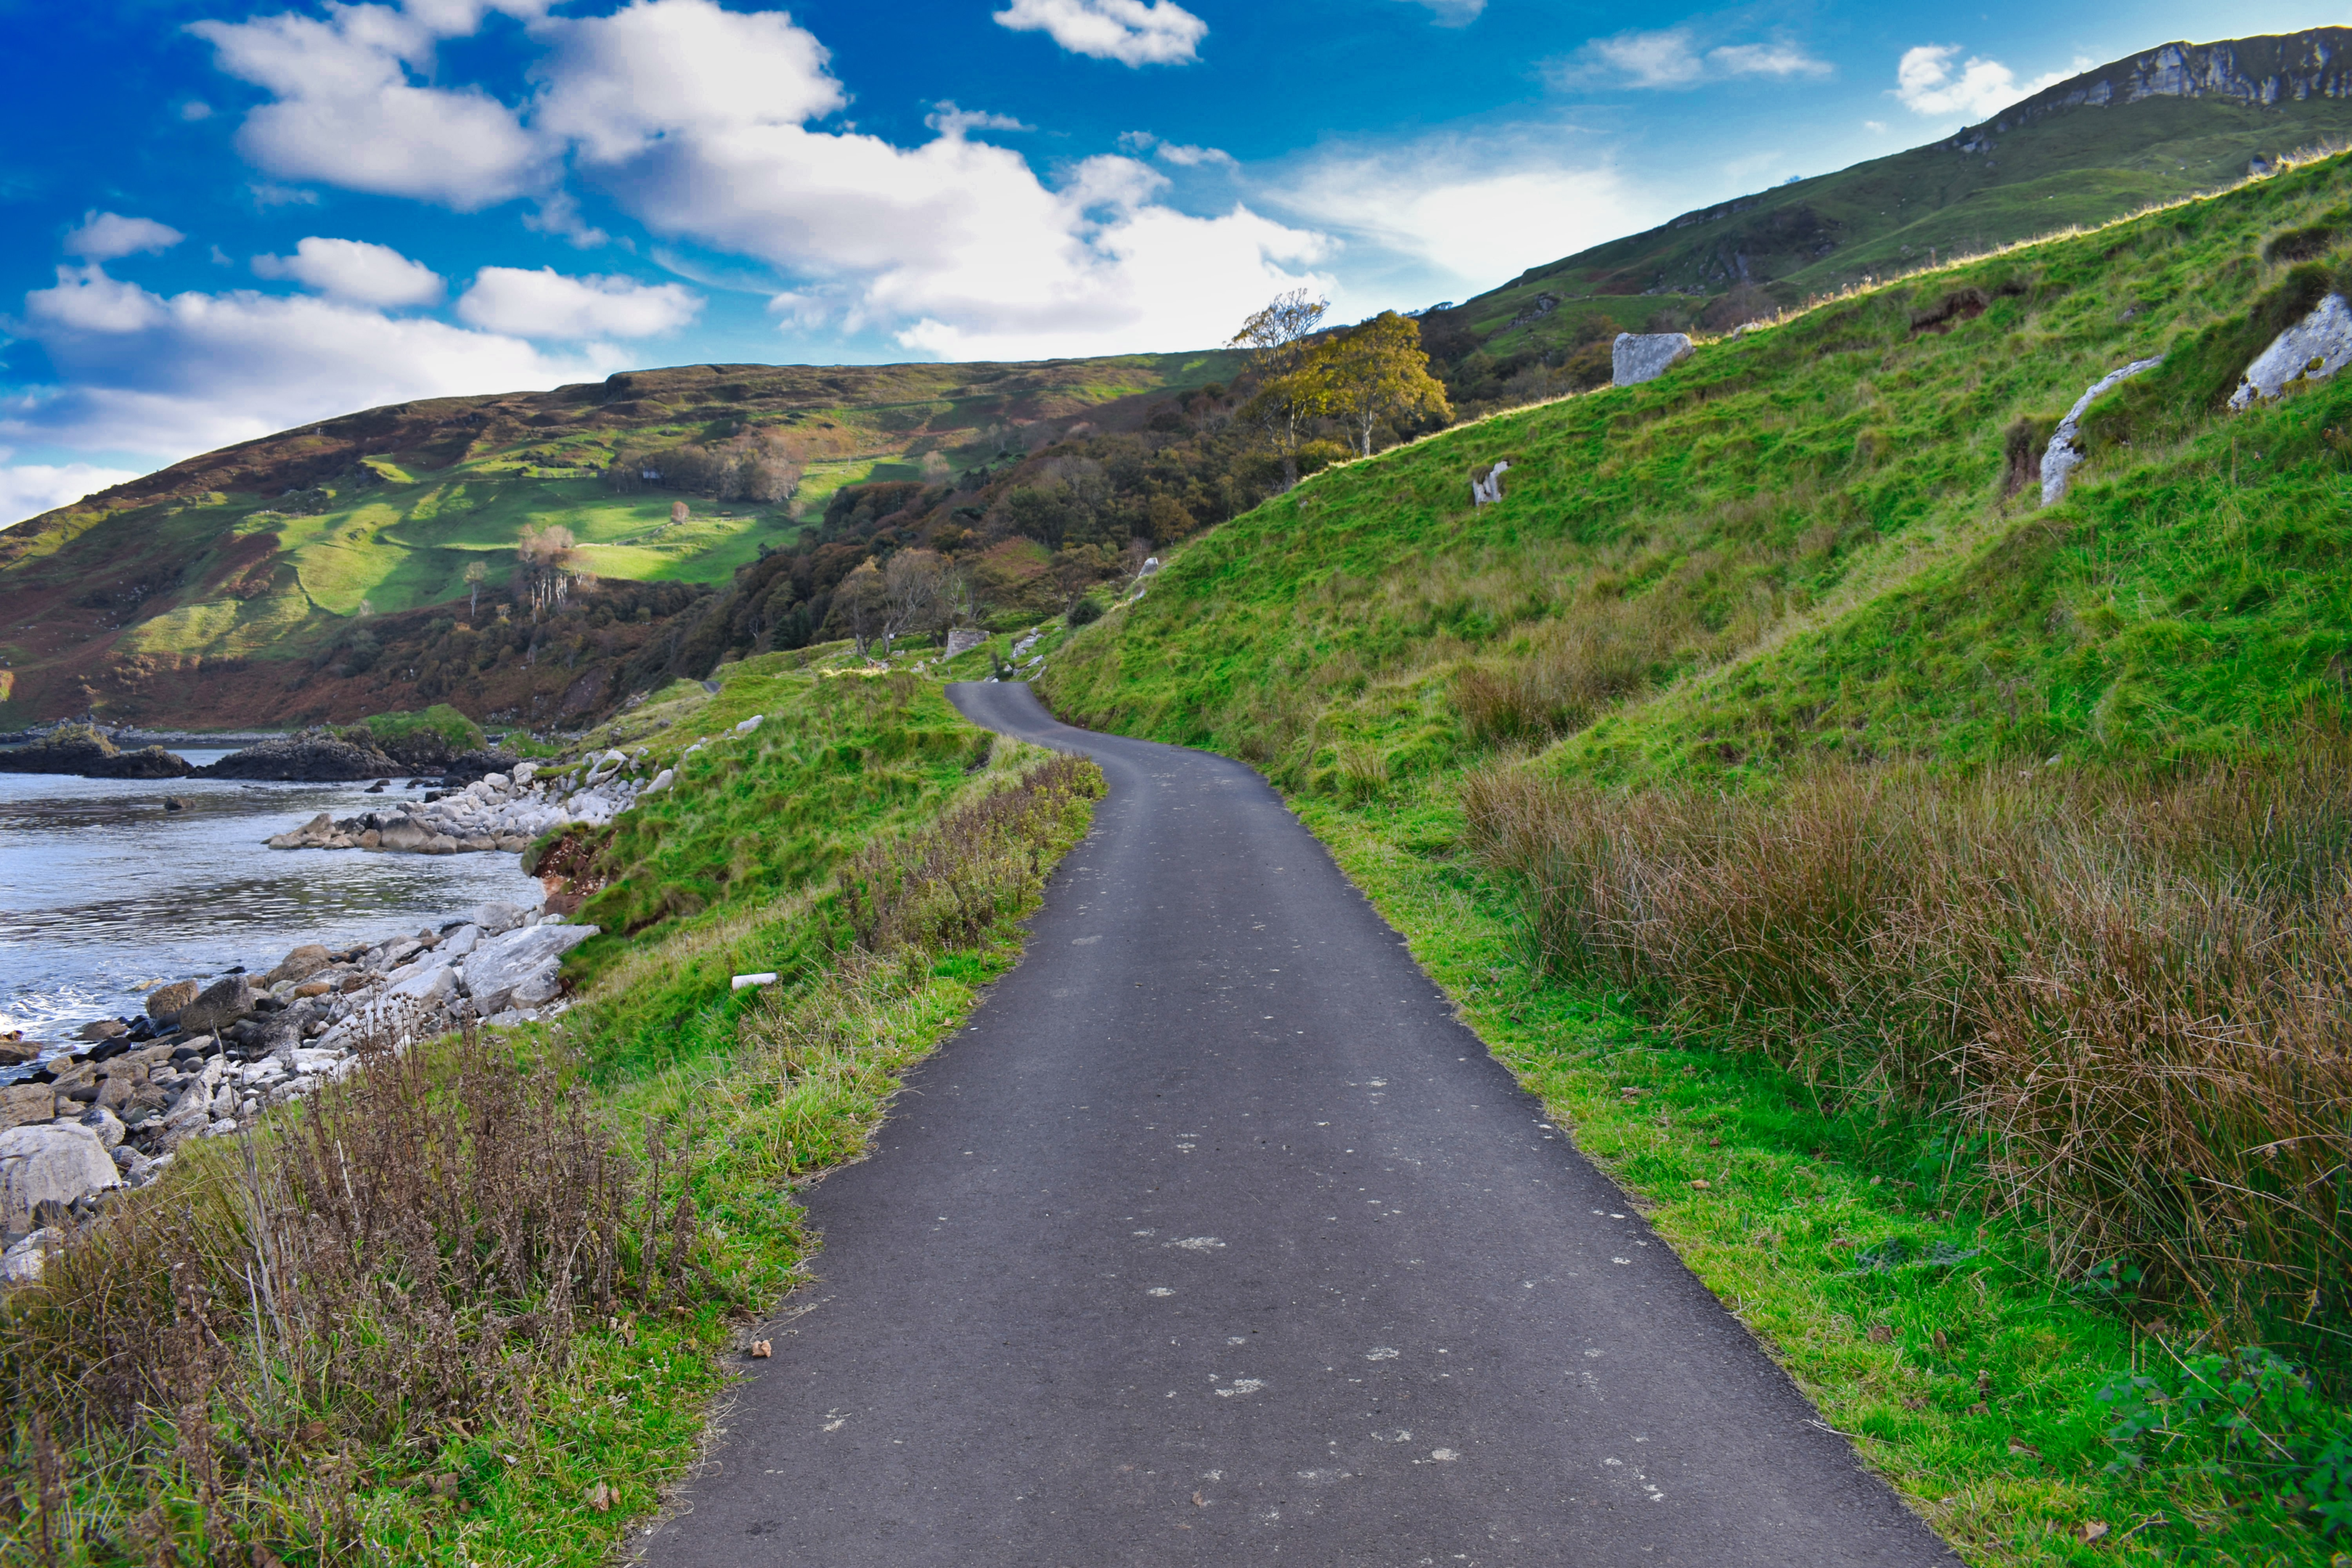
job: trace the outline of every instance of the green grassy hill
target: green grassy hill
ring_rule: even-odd
[[[2095,226],[2145,207],[2223,188],[2297,149],[2340,146],[2352,136],[2352,103],[2335,59],[2352,47],[2352,29],[2330,28],[2200,46],[2169,44],[2071,78],[1948,140],[1685,214],[1663,226],[1530,269],[1503,287],[1424,318],[1424,339],[1454,370],[1455,402],[1479,404],[1524,363],[1553,363],[1620,330],[1717,330],[1875,278],[1890,277],[2075,226]]]
[[[1888,1478],[1974,1562],[2326,1563],[2352,1521],[2345,1279],[2352,1277],[2352,1206],[2340,1199],[2352,1082],[2340,1065],[2352,852],[2352,380],[2317,383],[2242,416],[2221,407],[2245,363],[2342,277],[2352,254],[2352,166],[2336,157],[2113,225],[1863,290],[1700,352],[1659,382],[1526,407],[1329,470],[1188,546],[1139,599],[1071,637],[1040,683],[1073,722],[1227,752],[1265,770],[1492,1044]],[[2043,508],[2034,462],[2061,414],[2108,371],[2158,354],[2165,363],[2094,408],[2074,491]],[[1502,502],[1473,507],[1472,474],[1507,459]]]
[[[813,368],[719,364],[631,373],[546,393],[433,400],[367,411],[200,457],[0,531],[0,725],[89,710],[118,719],[220,724],[281,722],[297,713],[342,717],[409,701],[419,693],[383,689],[393,661],[345,677],[327,676],[331,645],[373,616],[376,641],[418,640],[436,612],[453,621],[499,620],[516,597],[517,542],[525,526],[563,526],[579,542],[578,566],[607,583],[684,590],[728,583],[740,568],[809,535],[834,494],[847,485],[987,472],[1069,435],[1139,426],[1151,402],[1232,374],[1235,355],[1212,353],[1034,363]],[[623,694],[609,678],[570,702],[588,663],[605,669],[656,634],[630,623],[677,614],[690,593],[624,594],[592,649],[570,648],[561,673],[512,658],[469,703],[535,720],[593,712]],[[621,455],[695,446],[730,451],[750,442],[797,471],[789,500],[724,500],[673,488],[615,489],[602,477]],[[478,610],[466,571],[482,566]]]

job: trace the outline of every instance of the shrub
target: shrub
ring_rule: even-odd
[[[1090,625],[1100,619],[1104,612],[1099,603],[1090,596],[1084,596],[1073,603],[1066,614],[1066,621],[1072,630]]]

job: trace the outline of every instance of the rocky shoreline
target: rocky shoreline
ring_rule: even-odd
[[[46,1255],[62,1246],[72,1226],[115,1191],[152,1182],[188,1138],[234,1135],[249,1129],[270,1109],[345,1076],[369,1050],[397,1049],[475,1019],[497,1027],[525,1023],[562,1011],[561,959],[599,929],[503,903],[486,903],[419,931],[335,951],[320,944],[299,945],[260,978],[236,969],[205,984],[186,979],[152,988],[143,1015],[83,1026],[83,1048],[48,1059],[0,1090],[0,1287],[38,1279]],[[20,1066],[38,1057],[37,1045],[0,1043],[0,1066]]]
[[[402,802],[338,820],[322,812],[303,826],[266,839],[267,847],[278,849],[352,849],[432,854],[525,850],[541,834],[567,826],[605,826],[644,795],[667,787],[671,776],[667,769],[649,780],[640,777],[647,764],[614,749],[597,757],[583,772],[571,769],[541,781],[535,763],[514,763],[511,773],[489,772],[461,789],[428,793],[421,803]]]

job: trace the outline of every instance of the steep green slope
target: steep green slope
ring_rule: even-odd
[[[1686,214],[1661,226],[1531,269],[1501,288],[1424,319],[1424,332],[1443,357],[1456,362],[1476,348],[1491,360],[1561,355],[1605,332],[1700,321],[1717,330],[1806,299],[2075,226],[2096,226],[2140,208],[2222,188],[2299,149],[2341,145],[2352,133],[2352,107],[2338,60],[2352,45],[2352,30],[2326,26],[2291,35],[2200,45],[2168,44],[2071,78],[1948,140]]]
[[[1522,409],[1329,471],[1190,545],[1139,598],[1072,637],[1040,682],[1070,720],[1244,756],[1273,775],[1486,1038],[1886,1477],[1975,1562],[2328,1563],[2352,1510],[2342,1284],[2352,1229],[2335,1190],[2352,1085],[2340,1068],[2343,879],[2352,863],[2344,669],[2352,654],[2352,384],[2323,383],[2241,416],[2218,406],[2244,360],[2339,269],[2352,226],[2352,168],[2338,158],[2108,227],[1867,291],[1701,351],[1660,382]],[[2166,364],[2095,409],[2074,492],[2045,509],[2032,464],[2060,415],[2109,370],[2160,353]],[[2283,233],[2332,257],[2317,275],[2263,256]],[[1502,502],[1472,507],[1471,475],[1507,459]]]
[[[1453,765],[1495,741],[1574,732],[1627,696],[1670,694],[1611,714],[1570,748],[1622,776],[1776,765],[1795,753],[1910,751],[1970,760],[2009,750],[2233,749],[2335,684],[2329,663],[2352,637],[2331,574],[2342,563],[2343,422],[2352,388],[2328,384],[2275,408],[2131,444],[2128,430],[2096,438],[2074,497],[2048,512],[2012,462],[2011,431],[2045,434],[2084,389],[2109,371],[2237,321],[2287,270],[2258,259],[2269,235],[2343,216],[2344,164],[2331,160],[2230,194],[1866,293],[1702,352],[1662,381],[1507,414],[1322,476],[1195,544],[1139,605],[1082,638],[1050,684],[1056,700],[1090,718],[1237,751],[1299,788],[1337,777],[1352,746],[1399,774]],[[1472,469],[1509,460],[1502,504],[1471,506]],[[1957,298],[1988,307],[1946,331],[1913,325]]]

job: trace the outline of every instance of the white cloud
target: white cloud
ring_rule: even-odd
[[[1863,121],[1864,129],[1875,134],[1883,135],[1886,133],[1889,128],[1885,122],[1870,120]]]
[[[1718,47],[1708,51],[1706,58],[1712,69],[1725,76],[1764,76],[1780,77],[1828,75],[1831,69],[1827,63],[1811,58],[1799,47],[1783,42]]]
[[[437,304],[444,293],[444,280],[430,268],[383,245],[349,239],[311,237],[299,240],[294,257],[257,256],[252,261],[254,272],[265,278],[289,279],[323,294],[359,304],[388,308]]]
[[[547,268],[536,271],[490,266],[481,269],[457,305],[457,314],[468,324],[497,332],[534,339],[583,340],[608,337],[644,337],[672,331],[693,321],[704,301],[679,284],[647,285],[623,277],[566,276]]]
[[[1139,68],[1148,64],[1179,64],[1197,61],[1197,45],[1208,31],[1207,23],[1169,0],[1013,0],[1007,9],[993,14],[997,24],[1016,30],[1044,31],[1066,51]]]
[[[1238,319],[1269,294],[1307,279],[1295,269],[1323,255],[1323,240],[1239,208],[1208,218],[1180,213],[1154,200],[1165,178],[1130,157],[1093,157],[1050,188],[1015,152],[948,132],[912,149],[853,131],[820,132],[807,126],[845,101],[822,46],[778,14],[731,14],[705,0],[642,0],[611,17],[550,24],[556,49],[539,73],[545,83],[541,121],[577,138],[579,167],[654,231],[767,262],[792,282],[779,312],[801,322],[823,314],[851,332],[881,327],[907,346],[945,354],[1028,355],[1200,346],[1223,340]]]
[[[1687,88],[1709,81],[1746,76],[1785,77],[1827,75],[1831,67],[1808,56],[1801,47],[1784,42],[1725,45],[1701,50],[1691,27],[1677,27],[1651,31],[1630,31],[1591,41],[1560,76],[1569,80],[1615,78],[1624,85],[1648,89]]]
[[[64,384],[0,400],[0,440],[102,451],[153,452],[165,460],[368,406],[425,397],[535,387],[601,377],[624,363],[620,352],[596,344],[571,355],[550,355],[514,337],[472,331],[427,319],[395,319],[364,307],[313,296],[274,297],[248,290],[159,296],[90,268],[60,268],[56,287],[29,292],[10,332],[39,343]]]
[[[847,97],[827,70],[828,50],[784,13],[737,14],[708,0],[637,0],[611,16],[558,25],[556,52],[539,72],[548,85],[535,122],[543,132],[572,140],[591,162],[615,163],[649,149],[656,142],[802,124],[842,108]]]
[[[1906,51],[1897,65],[1897,85],[1892,95],[1916,114],[1938,119],[1958,118],[1969,122],[1990,118],[2004,109],[2094,65],[2087,58],[2078,57],[2068,69],[2050,72],[2021,84],[2009,67],[1996,60],[1970,56],[1955,73],[1952,62],[1961,52],[1959,46],[1922,45]]]
[[[1575,167],[1557,162],[1539,132],[1530,132],[1506,145],[1440,136],[1403,147],[1371,152],[1335,151],[1306,165],[1284,191],[1283,206],[1373,247],[1413,258],[1425,269],[1412,283],[1436,295],[1456,296],[1498,284],[1523,269],[1662,221],[1675,211],[1654,187],[1630,182],[1604,163]]]
[[[1163,162],[1183,167],[1192,167],[1206,165],[1221,166],[1230,170],[1238,168],[1238,161],[1223,151],[1211,147],[1162,143],[1157,150],[1155,155]]]
[[[18,464],[0,466],[0,530],[140,476],[136,473],[76,462],[63,465]]]
[[[430,72],[437,41],[474,31],[486,7],[467,0],[414,0],[403,10],[382,5],[332,5],[325,21],[287,12],[238,23],[196,22],[188,30],[214,45],[218,68],[276,95],[247,115],[237,142],[247,160],[281,179],[316,181],[366,192],[430,200],[462,210],[477,209],[530,191],[547,178],[541,149],[513,110],[477,88],[446,89],[415,85],[410,78]],[[536,5],[499,7],[535,14]]]
[[[214,111],[209,104],[202,100],[189,100],[182,105],[178,112],[184,121],[192,122],[200,121],[210,118]]]
[[[185,237],[179,231],[154,220],[93,211],[86,214],[83,225],[68,234],[61,247],[68,253],[97,263],[140,252],[161,252],[179,244]]]
[[[1413,4],[1419,4],[1430,11],[1433,24],[1443,26],[1465,26],[1475,21],[1482,15],[1486,0],[1408,0]]]
[[[924,122],[928,127],[943,134],[961,135],[975,130],[992,130],[1009,132],[1034,132],[1036,128],[1011,116],[988,111],[961,110],[952,100],[942,100],[934,106],[934,112],[927,116]]]

